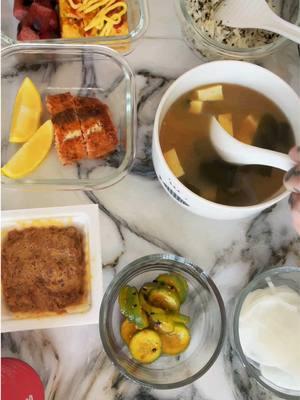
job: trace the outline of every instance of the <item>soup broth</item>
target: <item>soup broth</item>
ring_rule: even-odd
[[[227,163],[220,158],[214,149],[209,139],[210,119],[213,114],[224,128],[236,138],[246,143],[269,149],[287,153],[294,143],[294,136],[290,125],[285,115],[272,101],[261,94],[251,89],[237,85],[219,83],[199,88],[187,93],[174,102],[168,111],[162,123],[160,131],[160,144],[168,165],[181,182],[189,189],[200,196],[217,203],[233,206],[247,206],[254,205],[274,196],[281,189],[284,172],[275,168],[264,166],[239,166]]]

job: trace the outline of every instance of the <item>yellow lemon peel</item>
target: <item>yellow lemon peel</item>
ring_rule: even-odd
[[[33,135],[11,158],[6,164],[2,167],[1,172],[8,177],[14,179],[18,179],[28,174],[37,168],[47,155],[50,150],[53,140],[53,126],[51,120],[47,120]]]

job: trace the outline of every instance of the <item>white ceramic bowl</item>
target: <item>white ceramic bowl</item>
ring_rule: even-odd
[[[154,127],[152,153],[155,170],[159,180],[167,193],[183,207],[196,214],[206,217],[216,219],[235,219],[244,218],[256,214],[269,207],[288,196],[288,192],[283,187],[271,198],[257,205],[241,207],[221,205],[207,200],[195,194],[183,185],[173,174],[169,168],[164,158],[160,145],[159,137],[160,127],[166,113],[172,104],[183,94],[199,86],[216,83],[225,83],[238,84],[253,89],[271,99],[284,113],[288,119],[291,125],[295,135],[296,143],[300,144],[300,120],[299,116],[300,108],[300,98],[289,85],[276,75],[269,71],[256,65],[240,61],[230,61],[217,61],[204,64],[197,67],[187,72],[177,79],[169,88],[163,97],[156,112]]]

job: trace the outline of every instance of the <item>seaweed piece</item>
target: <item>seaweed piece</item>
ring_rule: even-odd
[[[278,134],[277,151],[279,151],[287,153],[295,144],[295,140],[293,132],[290,125],[286,122],[280,122],[278,125]]]
[[[253,145],[259,147],[281,152],[287,153],[294,144],[294,136],[292,130],[290,126],[287,122],[282,122],[278,123],[274,117],[269,114],[265,114],[260,121],[254,138]],[[272,168],[267,166],[260,166],[257,170],[260,175],[270,177],[272,173]]]
[[[258,125],[257,130],[254,137],[253,144],[255,146],[271,150],[275,150],[275,146],[278,140],[278,125],[274,117],[269,114],[265,114],[261,119]]]
[[[200,164],[200,173],[205,177],[211,182],[220,187],[224,190],[229,190],[234,184],[235,177],[238,169],[238,166],[226,163],[222,160],[215,160],[206,162]]]

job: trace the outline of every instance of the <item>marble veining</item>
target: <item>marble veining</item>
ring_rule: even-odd
[[[27,208],[90,203],[98,204],[101,227],[104,283],[106,287],[115,274],[128,263],[143,255],[164,252],[168,252],[186,257],[197,264],[208,273],[219,287],[229,314],[235,298],[242,288],[258,273],[273,266],[292,265],[300,266],[300,239],[292,229],[287,200],[252,218],[239,221],[215,221],[195,216],[177,205],[166,194],[156,178],[151,158],[151,147],[153,120],[160,98],[177,76],[200,63],[183,41],[178,27],[168,28],[166,19],[158,17],[159,0],[150,0],[150,14],[157,17],[149,29],[150,34],[142,40],[135,51],[127,57],[136,75],[138,113],[137,118],[138,127],[136,159],[129,175],[116,185],[102,191],[86,192],[56,192],[42,193],[2,191],[2,204],[4,209]],[[206,375],[187,387],[169,391],[150,390],[126,380],[111,363],[103,351],[97,325],[2,334],[2,355],[20,358],[32,365],[40,375],[45,386],[46,400],[275,400],[274,396],[264,390],[246,375],[227,338],[221,355]],[[300,95],[300,52],[295,45],[290,45],[281,52],[258,62],[283,77]],[[100,72],[94,63],[87,61],[82,66],[82,83],[81,96],[90,93],[89,88],[99,86]],[[51,68],[36,67],[36,73],[41,75],[46,82],[57,71],[53,87],[58,86],[67,71],[58,64]],[[78,163],[75,173],[79,179],[95,173],[96,165],[85,169]],[[120,159],[113,154],[106,162],[111,169],[117,167]],[[164,11],[170,12],[175,24],[172,0],[166,0],[164,4]],[[18,73],[6,77],[14,85],[18,85]],[[120,83],[116,78],[116,87]]]

